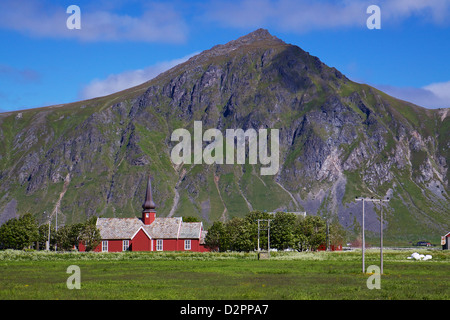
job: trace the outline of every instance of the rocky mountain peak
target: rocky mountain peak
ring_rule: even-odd
[[[274,41],[282,43],[284,43],[283,41],[275,36],[273,36],[269,33],[267,29],[260,28],[256,30],[235,40],[229,42],[228,44],[238,44],[242,45],[252,43],[259,41]]]
[[[280,39],[272,35],[265,29],[260,28],[246,35],[242,36],[235,40],[230,41],[225,44],[220,44],[215,46],[208,50],[206,50],[191,59],[192,62],[198,63],[206,59],[213,57],[225,55],[229,54],[239,48],[247,46],[260,44],[265,46],[269,46],[286,45],[286,43]]]
[[[276,37],[271,35],[268,30],[260,28],[248,34],[231,41],[223,45],[214,46],[211,50],[216,50],[221,51],[226,50],[231,51],[243,46],[249,45],[264,41],[269,42],[273,42],[273,44],[285,44],[283,41]]]
[[[198,217],[208,225],[219,219],[225,220],[241,216],[250,210],[306,212],[336,219],[348,230],[359,230],[361,203],[354,201],[355,196],[388,196],[393,200],[385,207],[386,238],[410,240],[447,233],[449,226],[448,113],[436,110],[429,110],[395,99],[372,87],[354,82],[297,46],[288,44],[273,36],[266,29],[259,29],[237,39],[216,46],[197,55],[146,83],[109,96],[53,107],[0,114],[0,223],[25,212],[33,212],[45,224],[48,218],[41,212],[51,212],[57,203],[60,223],[76,223],[94,215],[109,217],[131,217],[139,214],[149,171],[152,175],[152,195],[160,217],[190,215]],[[189,131],[199,119],[204,128],[215,128],[224,133],[226,129],[279,129],[280,170],[272,177],[258,175],[260,164],[218,164],[174,165],[170,154],[175,144],[171,138],[173,131],[182,127]],[[379,225],[375,208],[367,206],[367,230],[377,232]]]

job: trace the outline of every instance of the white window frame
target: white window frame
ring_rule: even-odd
[[[189,239],[185,240],[184,241],[184,250],[191,250],[191,240]]]
[[[163,251],[163,239],[157,239],[156,242],[156,251]]]
[[[103,240],[102,243],[102,252],[108,252],[108,240]]]
[[[129,240],[123,240],[122,245],[122,251],[128,251],[129,249]]]

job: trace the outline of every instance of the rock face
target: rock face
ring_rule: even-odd
[[[301,211],[337,219],[350,230],[360,223],[361,204],[354,201],[355,196],[391,197],[391,202],[384,206],[387,237],[407,239],[418,236],[438,236],[449,229],[450,212],[448,190],[449,110],[429,110],[391,97],[369,86],[352,82],[337,70],[329,67],[297,46],[287,44],[262,29],[233,41],[211,48],[142,85],[105,97],[64,105],[0,114],[0,221],[17,214],[32,212],[44,223],[47,219],[42,212],[52,212],[58,201],[62,224],[82,221],[90,216],[134,216],[139,214],[148,173],[152,173],[154,196],[158,215],[197,216],[207,225],[216,220],[245,215],[249,209]],[[275,176],[261,176],[258,165],[224,165],[175,165],[171,162],[170,153],[175,144],[170,137],[175,129],[186,128],[192,132],[193,122],[201,120],[204,130],[215,127],[223,133],[228,129],[279,129],[280,147],[280,169]],[[377,215],[380,210],[368,205],[366,227],[376,232],[379,228]]]

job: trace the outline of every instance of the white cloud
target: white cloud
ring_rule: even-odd
[[[245,28],[268,27],[277,28],[281,30],[299,33],[303,33],[311,30],[330,29],[345,27],[366,27],[366,21],[369,16],[366,12],[367,6],[377,4],[381,9],[382,27],[386,22],[403,20],[413,16],[423,19],[429,22],[440,24],[448,22],[450,11],[450,0],[435,0],[431,1],[417,0],[383,0],[379,1],[367,0],[352,1],[348,0],[335,1],[279,0],[244,0],[235,2],[219,1],[213,1],[205,10],[204,19],[229,27]]]
[[[27,0],[1,0],[0,5],[0,28],[13,30],[36,37],[55,38],[73,38],[85,41],[133,41],[177,43],[185,41],[187,36],[187,26],[182,17],[173,5],[165,3],[146,4],[139,16],[132,16],[124,13],[120,14],[112,12],[110,7],[95,6],[91,5],[80,6],[81,14],[81,30],[69,30],[66,25],[66,21],[71,15],[66,13],[66,8],[50,2]]]
[[[447,0],[433,0],[429,1],[423,0],[386,0],[382,2],[382,10],[384,17],[393,20],[401,20],[413,16],[415,16],[436,24],[445,24],[450,12],[450,2]]]
[[[355,1],[342,3],[318,2],[314,2],[302,0],[286,0],[276,1],[266,0],[262,1],[256,0],[245,0],[237,2],[213,2],[206,10],[205,19],[217,22],[225,26],[245,28],[254,28],[269,25],[279,28],[286,31],[305,32],[314,29],[319,29],[340,26],[346,26],[360,24],[365,24],[366,17],[365,12],[366,7],[360,2]]]
[[[341,0],[337,1],[331,0],[316,1],[304,0],[245,0],[235,1],[211,0],[198,4],[191,4],[165,1],[155,2],[140,0],[132,1],[129,6],[135,6],[141,9],[138,14],[126,14],[125,1],[97,1],[87,4],[80,5],[82,30],[67,30],[66,21],[69,16],[66,12],[67,8],[48,0],[0,0],[0,27],[39,37],[62,38],[74,38],[86,41],[127,41],[166,42],[177,43],[186,41],[188,32],[188,20],[220,24],[225,27],[250,28],[268,27],[285,31],[304,33],[312,30],[331,29],[346,27],[365,27],[368,16],[366,10],[369,5],[376,4],[381,7],[382,28],[386,23],[402,21],[413,16],[425,21],[438,24],[449,24],[450,8],[450,0]]]
[[[186,61],[197,53],[195,53],[181,58],[157,63],[151,66],[142,69],[126,71],[122,73],[109,75],[106,79],[95,79],[89,84],[82,88],[79,94],[80,99],[88,99],[103,96],[127,89],[141,84],[152,79],[161,73],[177,65]]]
[[[446,82],[436,83],[433,83],[424,87],[424,89],[429,91],[433,93],[433,94],[444,102],[447,106],[448,107],[450,107],[450,81]]]
[[[389,85],[373,85],[378,89],[392,96],[402,100],[408,101],[420,106],[428,108],[450,108],[450,81],[447,82],[435,83],[425,86],[421,88],[409,87],[397,87]]]

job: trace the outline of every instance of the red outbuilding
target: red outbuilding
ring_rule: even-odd
[[[441,241],[442,249],[445,250],[449,250],[450,248],[450,232],[447,233],[447,234],[441,237]]]
[[[342,245],[340,244],[336,245],[330,245],[330,246],[329,250],[332,251],[342,251]],[[327,251],[327,247],[326,244],[322,244],[318,247],[317,251]]]
[[[96,225],[100,232],[102,240],[94,251],[101,252],[144,251],[187,251],[204,252],[210,250],[205,246],[204,241],[207,231],[203,230],[202,222],[183,222],[181,217],[168,218],[164,217],[160,218],[156,217],[155,204],[152,199],[151,180],[149,176],[148,180],[145,200],[143,205],[142,218],[98,218]],[[79,246],[79,251],[85,251],[85,245],[81,242]]]

